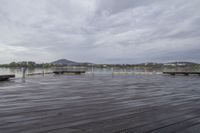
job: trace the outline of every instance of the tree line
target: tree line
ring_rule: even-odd
[[[32,61],[23,61],[21,62],[12,62],[8,64],[4,64],[0,65],[0,67],[4,67],[19,68],[23,67],[32,68],[42,68],[53,67],[54,65],[53,64],[45,63],[38,64]]]

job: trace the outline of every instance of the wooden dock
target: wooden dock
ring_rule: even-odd
[[[6,81],[10,79],[11,78],[15,78],[15,75],[0,75],[0,81]]]
[[[159,75],[146,75],[114,76],[113,78],[110,76],[97,75],[93,77],[86,75],[77,76],[73,75],[66,76],[62,75],[58,76],[48,75],[44,77],[32,76],[26,78],[26,82],[24,82],[20,79],[16,79],[15,82],[6,82],[0,85],[0,133],[170,133],[174,132],[179,133],[199,133],[200,125],[200,86],[199,77],[195,77],[189,78],[184,76],[180,77],[175,77]]]
[[[187,75],[185,76],[192,75],[200,75],[200,72],[163,72],[163,74],[176,75]]]
[[[82,74],[86,72],[87,71],[74,70],[59,70],[57,71],[53,71],[54,74]]]
[[[43,73],[41,72],[39,73],[29,73],[26,75],[30,76],[41,75],[53,74],[53,72],[47,72]]]

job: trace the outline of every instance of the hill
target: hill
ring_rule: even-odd
[[[59,60],[52,62],[49,64],[58,65],[87,65],[85,66],[90,65],[93,63],[83,62],[77,62],[65,59],[59,59]]]
[[[59,59],[59,60],[52,62],[51,63],[51,64],[58,65],[78,65],[82,63],[71,61],[72,60],[63,59]]]

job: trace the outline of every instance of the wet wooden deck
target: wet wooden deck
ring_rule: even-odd
[[[199,76],[189,77],[177,76],[175,77],[159,75],[153,75],[121,76],[114,77],[106,76],[71,75],[67,76],[66,75],[56,76],[49,75],[44,77],[38,76],[29,77],[25,80],[17,79],[14,81],[4,82],[0,84],[0,133],[113,133],[143,133],[147,132],[154,133],[169,133],[173,132],[182,133],[199,133],[200,129],[200,80]]]

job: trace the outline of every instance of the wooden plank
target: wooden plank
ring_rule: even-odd
[[[43,73],[32,73],[26,74],[29,76],[40,75],[53,74],[53,72],[45,72]]]
[[[61,70],[59,71],[53,71],[54,74],[81,74],[86,72],[86,71],[72,70]]]
[[[188,126],[184,127],[182,129],[178,129],[180,130],[176,132],[179,133],[199,133],[200,128],[200,124],[198,123],[196,124],[195,124],[189,127]]]
[[[159,128],[152,131],[148,131],[148,133],[156,133],[167,132],[172,133],[170,132],[175,132],[186,129],[186,128],[191,127],[195,125],[200,124],[200,116],[195,117],[191,116],[187,116],[188,118],[188,119],[173,123],[169,125],[162,127]]]
[[[154,132],[156,133],[165,132],[169,133],[174,132],[178,129],[181,124],[182,127],[182,123],[186,128],[190,127],[189,124],[193,125],[192,121],[200,118],[200,115],[197,115],[200,113],[199,110],[193,110],[193,112],[185,111],[189,113],[185,113],[185,114],[181,112],[177,113],[175,112],[174,111],[175,115],[171,117],[167,117],[171,114],[173,114],[173,112],[166,115],[167,116],[166,119],[160,119],[162,116],[163,115],[159,113],[158,115],[161,115],[161,117],[151,116],[150,117],[154,118],[148,123],[131,128],[119,131],[115,133],[120,133],[127,132],[125,133],[140,132],[145,133]],[[184,125],[184,124],[186,121],[188,125]],[[182,130],[185,128],[181,127]],[[147,120],[149,119],[148,117]],[[184,110],[183,112],[185,112]],[[146,120],[145,121],[146,123]]]
[[[200,72],[163,72],[163,74],[178,75],[176,74],[183,75],[187,75],[185,76],[190,75],[200,75]]]

